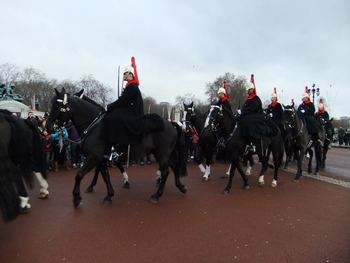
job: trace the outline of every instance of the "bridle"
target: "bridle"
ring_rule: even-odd
[[[288,120],[283,120],[283,125],[285,130],[293,135],[293,133],[292,131],[296,129],[296,121],[297,123],[296,115],[297,113],[293,107],[291,108],[284,108],[284,110],[287,114],[288,112]],[[304,122],[300,119],[301,126],[300,128],[295,135],[291,137],[291,140],[295,140],[299,135],[303,134],[304,126]]]
[[[61,115],[62,114],[68,113],[69,115],[68,119],[66,120],[71,119],[72,114],[70,108],[68,104],[68,97],[66,93],[65,93],[63,97],[63,99],[57,98],[56,101],[57,102],[62,104],[62,106],[58,108],[58,112],[60,112],[53,117],[52,118],[51,113],[49,116],[54,124],[58,125],[59,126],[63,126],[63,122],[62,124],[58,119]],[[79,139],[75,141],[70,139],[66,136],[64,136],[66,140],[75,143],[80,143],[84,141],[89,133],[100,123],[103,118],[105,114],[105,112],[104,111],[100,111],[97,117],[96,116],[92,122],[88,121],[78,124],[77,126],[81,125],[85,123],[90,122],[88,126],[81,135]]]

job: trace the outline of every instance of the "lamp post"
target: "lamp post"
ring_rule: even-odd
[[[316,92],[317,98],[320,94],[320,90],[319,88],[315,88],[315,84],[313,84],[312,87],[312,89],[308,89],[309,94],[311,91],[312,95],[312,100],[314,104],[315,94]]]

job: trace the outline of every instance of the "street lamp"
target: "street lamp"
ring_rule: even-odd
[[[308,93],[312,92],[310,93],[312,93],[312,98],[314,104],[315,94],[316,92],[317,98],[320,94],[320,89],[318,88],[315,89],[315,84],[313,84],[312,87],[312,89],[308,89]]]

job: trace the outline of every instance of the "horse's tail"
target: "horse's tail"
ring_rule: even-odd
[[[38,128],[34,123],[29,120],[25,120],[26,123],[30,131],[30,135],[31,135],[30,139],[31,161],[31,166],[32,170],[36,172],[40,172],[44,178],[45,179],[47,179],[47,173],[45,165],[45,159],[44,161],[42,142],[40,136],[40,132]]]
[[[186,176],[187,174],[187,168],[188,150],[186,146],[185,137],[181,127],[176,123],[172,121],[172,125],[176,128],[177,132],[177,140],[174,148],[171,154],[170,158],[169,163],[171,167],[174,171],[174,173],[178,173],[181,176]]]
[[[2,213],[3,218],[5,222],[11,221],[17,217],[19,213],[20,200],[16,190],[14,181],[15,176],[18,176],[18,171],[14,164],[11,162],[10,157],[3,143],[0,143],[0,164],[1,162],[0,169],[0,209]]]
[[[12,116],[8,116],[7,120],[8,120],[11,126],[11,132],[10,153],[12,161],[18,168],[21,175],[30,189],[33,189],[34,185],[33,176],[33,172],[31,168],[31,147],[30,143],[31,139],[27,125],[24,122],[24,120]]]

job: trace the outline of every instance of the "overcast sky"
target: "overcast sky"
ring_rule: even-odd
[[[311,87],[313,83],[319,88],[330,115],[335,117],[350,116],[350,0],[296,0],[292,1],[276,0],[132,0],[62,0],[58,1],[42,0],[0,0],[0,28],[1,32],[0,53],[0,64],[13,63],[21,69],[32,67],[41,71],[49,78],[78,81],[82,76],[91,74],[97,80],[117,90],[118,66],[122,69],[130,63],[130,58],[135,55],[143,96],[153,96],[158,102],[167,101],[173,103],[176,97],[192,93],[203,101],[206,83],[211,82],[228,72],[248,78],[254,73],[258,94],[262,101],[268,100],[275,86],[281,102],[288,104],[293,99],[299,104],[306,85]]]

